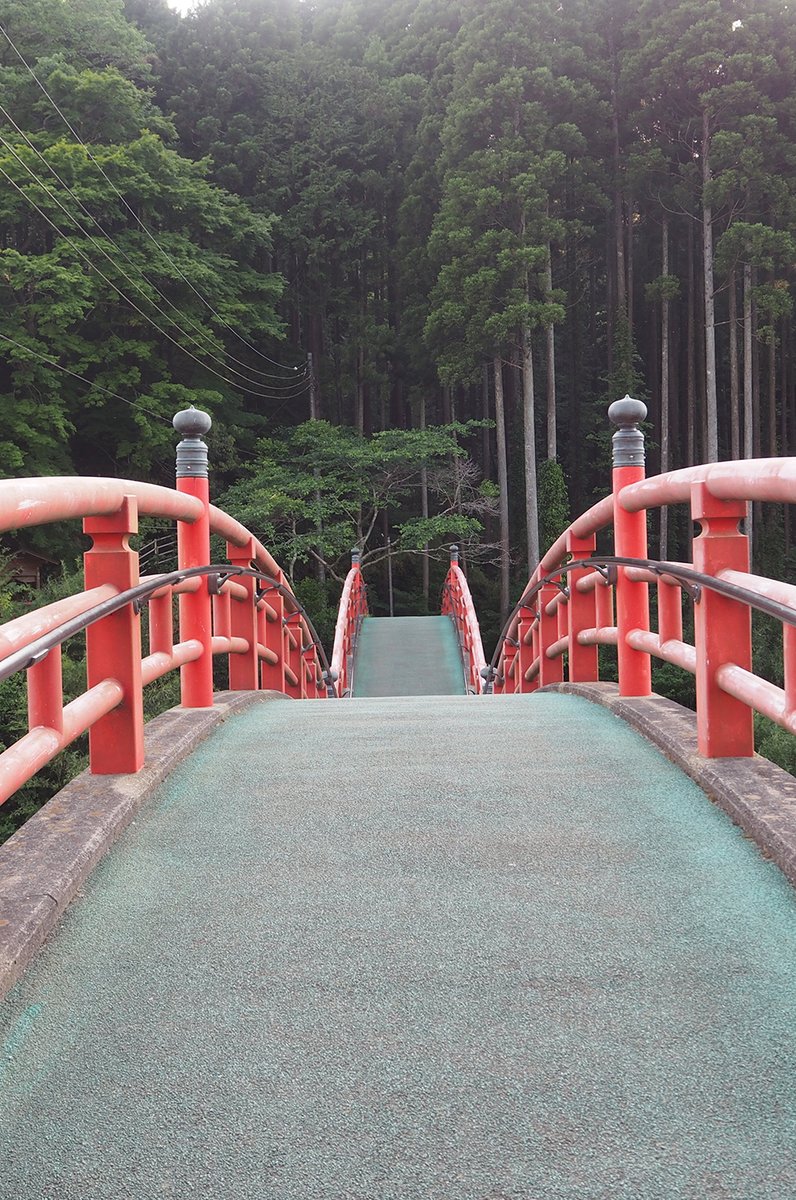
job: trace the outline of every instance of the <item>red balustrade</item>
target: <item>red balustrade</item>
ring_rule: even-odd
[[[178,480],[176,490],[135,481],[83,477],[0,481],[0,533],[80,517],[93,545],[85,554],[85,590],[0,626],[0,678],[25,669],[28,683],[28,732],[0,755],[0,804],[77,737],[88,732],[90,769],[97,774],[133,773],[143,766],[143,690],[172,670],[180,670],[182,702],[186,708],[213,705],[213,657],[227,657],[230,689],[239,690],[272,689],[303,697],[326,698],[329,693],[328,671],[312,627],[268,549],[236,520],[209,503],[206,471],[207,451],[201,437],[211,426],[207,415],[190,410],[175,417],[175,426],[184,436],[178,448]],[[142,515],[176,521],[179,571],[169,576],[139,577],[138,553],[129,547]],[[87,691],[64,706],[60,643],[78,629],[86,628]],[[226,538],[229,564],[210,565],[210,534]],[[149,646],[142,652],[140,605],[148,604]],[[178,641],[174,640],[174,597],[179,604]]]
[[[580,682],[597,681],[597,646],[617,646],[619,689],[623,696],[651,695],[650,666],[653,657],[679,666],[696,677],[699,752],[708,757],[753,755],[753,712],[759,712],[796,734],[796,586],[750,574],[748,540],[739,527],[750,501],[796,503],[796,459],[743,460],[692,467],[645,479],[642,462],[627,461],[644,450],[638,423],[647,414],[643,405],[626,397],[609,411],[621,430],[614,437],[614,492],[575,520],[541,559],[503,633],[493,670],[495,693],[528,692],[565,678]],[[647,562],[646,513],[668,504],[687,504],[700,532],[692,539],[692,562],[655,564]],[[756,608],[775,613],[783,624],[784,689],[754,674],[751,665],[751,611]],[[695,644],[683,641],[683,597],[694,603]],[[594,550],[596,535],[613,528],[616,555],[598,555]],[[657,630],[650,629],[649,584],[657,588]],[[614,560],[644,560],[638,565]]]
[[[459,564],[459,547],[451,546],[450,568],[443,586],[441,613],[451,617],[455,624],[468,691],[475,694],[483,693],[486,665],[479,625],[467,580]]]
[[[368,615],[367,590],[361,571],[361,554],[356,548],[352,553],[351,568],[345,580],[338,611],[331,664],[332,683],[339,698],[349,697],[352,693],[356,644],[363,618]]]

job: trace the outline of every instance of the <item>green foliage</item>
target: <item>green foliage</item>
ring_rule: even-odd
[[[563,471],[559,463],[554,460],[546,460],[539,466],[538,477],[539,535],[540,546],[543,552],[552,545],[561,533],[569,526],[571,518],[566,483]]]
[[[219,501],[267,542],[292,578],[298,566],[311,564],[319,557],[339,572],[347,563],[351,547],[357,545],[363,550],[363,563],[384,556],[383,544],[375,545],[385,515],[395,522],[394,552],[398,554],[450,536],[471,537],[483,528],[478,518],[461,511],[446,492],[451,460],[465,459],[459,439],[468,435],[472,426],[455,424],[421,430],[385,430],[368,439],[349,427],[331,425],[324,421],[310,421],[257,444],[257,464],[249,468],[249,477],[230,489]],[[400,518],[405,505],[417,491],[423,469],[430,473],[432,491],[438,502],[438,511],[428,518]],[[473,504],[479,509],[491,503],[479,497]],[[467,475],[466,462],[461,463],[460,474]]]
[[[295,594],[311,619],[319,639],[327,654],[331,655],[337,617],[339,600],[339,587],[323,584],[314,578],[307,577],[298,581],[295,586]]]
[[[760,714],[755,714],[755,743],[757,752],[791,774],[796,775],[796,738],[790,733]]]

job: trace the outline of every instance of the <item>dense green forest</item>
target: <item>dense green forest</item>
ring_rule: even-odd
[[[183,19],[162,0],[3,0],[0,45],[0,188],[3,246],[0,382],[3,422],[0,463],[8,474],[76,471],[170,477],[172,439],[167,419],[189,400],[214,414],[213,457],[217,495],[258,469],[257,438],[269,437],[267,478],[246,484],[249,509],[276,490],[282,509],[260,512],[260,525],[299,548],[293,568],[322,571],[297,511],[311,480],[279,475],[279,431],[314,418],[364,435],[459,423],[454,455],[416,439],[399,447],[414,488],[385,488],[371,536],[383,543],[393,518],[407,550],[449,535],[503,549],[503,603],[565,511],[582,509],[606,483],[606,402],[629,390],[650,404],[652,470],[723,457],[787,453],[794,435],[796,384],[792,360],[796,25],[784,0],[686,2],[486,3],[259,0],[208,0]],[[336,485],[351,446],[326,429],[324,446]],[[338,568],[343,547],[335,539],[319,555]]]
[[[72,472],[173,478],[173,413],[191,401],[212,412],[213,491],[267,539],[328,628],[351,544],[363,544],[375,606],[382,603],[386,539],[394,550],[399,603],[407,611],[435,610],[446,542],[461,541],[482,612],[488,653],[507,607],[545,543],[608,486],[607,403],[629,391],[649,404],[649,470],[656,471],[719,458],[788,454],[796,438],[793,304],[796,177],[796,20],[789,0],[528,0],[524,5],[497,0],[208,0],[182,18],[163,0],[0,0],[0,470],[11,475]],[[787,512],[755,523],[755,558],[765,570],[788,572],[791,533]],[[677,555],[687,530],[664,524],[651,530],[661,557]],[[76,555],[80,546],[37,536],[31,542],[60,559]]]

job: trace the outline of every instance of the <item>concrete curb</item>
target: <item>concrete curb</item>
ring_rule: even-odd
[[[257,702],[288,698],[277,692],[225,692],[216,694],[213,709],[189,710],[174,708],[149,722],[145,730],[146,766],[136,775],[97,776],[85,771],[69,783],[0,848],[0,999],[18,980],[94,868],[171,771],[230,716]]]
[[[677,703],[657,695],[647,698],[621,698],[616,683],[562,683],[539,689],[577,695],[604,706],[626,721],[655,745],[690,777],[759,847],[765,856],[773,860],[790,882],[796,887],[796,778],[763,757],[706,759],[697,754],[696,714]]]

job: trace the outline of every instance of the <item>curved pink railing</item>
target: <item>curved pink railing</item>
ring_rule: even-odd
[[[353,689],[355,649],[362,621],[368,614],[367,589],[362,576],[359,550],[352,551],[352,565],[345,581],[339,605],[331,663],[332,680],[339,698],[350,697]]]
[[[44,639],[49,648],[27,667],[28,732],[0,755],[0,804],[77,737],[88,731],[90,769],[99,774],[136,772],[143,766],[143,688],[173,670],[180,670],[183,707],[207,707],[213,704],[213,659],[227,657],[229,687],[234,690],[276,690],[296,698],[327,697],[329,684],[322,653],[313,631],[280,568],[266,548],[238,521],[206,502],[206,478],[179,478],[176,490],[138,481],[82,477],[0,481],[0,531],[16,530],[79,517],[93,544],[84,557],[84,591],[23,615],[0,627],[0,664]],[[87,691],[64,705],[59,630],[77,618],[90,618],[93,609],[143,584],[148,606],[148,646],[143,651],[139,602],[125,603],[88,624],[86,631]],[[179,565],[184,577],[158,588],[158,577],[139,577],[137,552],[129,547],[141,514],[176,521]],[[229,563],[239,574],[201,573],[210,563],[210,533],[226,538]],[[174,635],[174,596],[179,602],[178,636]],[[206,449],[194,436],[190,444]]]
[[[451,546],[450,568],[443,585],[441,613],[451,617],[456,628],[467,689],[470,693],[478,695],[483,693],[487,667],[478,620],[467,580],[459,564],[459,547]]]
[[[750,501],[796,502],[796,462],[791,458],[724,462],[682,469],[647,479],[638,463],[614,466],[613,492],[575,520],[542,557],[502,635],[494,669],[494,692],[524,692],[563,681],[565,660],[569,682],[597,681],[599,645],[617,646],[620,694],[628,696],[651,695],[651,657],[675,664],[696,677],[699,752],[708,757],[753,755],[753,712],[759,712],[796,734],[796,586],[750,573],[748,539],[738,530]],[[647,560],[646,512],[672,504],[689,504],[691,519],[700,525],[689,563],[658,566],[592,566],[588,560],[596,554],[596,534],[612,528],[617,557]],[[752,672],[751,611],[758,601],[774,601],[786,608],[781,614],[785,679],[783,689]],[[683,639],[683,597],[694,602],[695,643]],[[650,627],[649,584],[657,588],[657,628]],[[644,414],[619,420],[620,432],[639,434],[636,423]],[[701,584],[690,582],[689,569],[704,578]],[[580,565],[564,570],[571,561]]]

